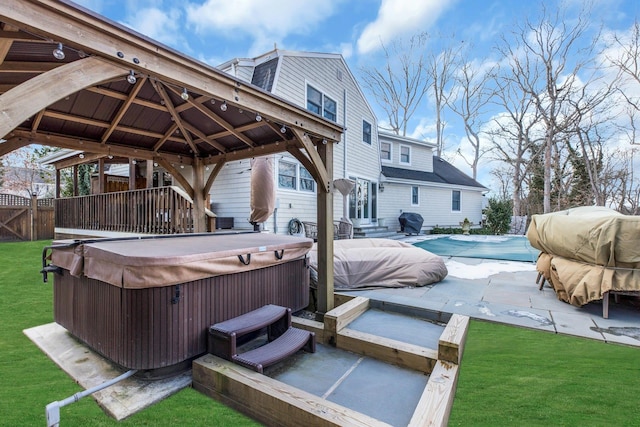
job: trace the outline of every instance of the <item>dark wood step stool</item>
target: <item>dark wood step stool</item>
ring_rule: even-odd
[[[281,361],[302,349],[310,353],[315,353],[315,333],[292,327],[291,327],[282,335],[273,341],[255,349],[240,354],[233,357],[234,362],[260,373],[263,373],[263,369]]]
[[[209,329],[208,352],[222,358],[231,361],[237,353],[238,340],[244,336],[262,329],[267,328],[267,338],[269,342],[273,341],[286,332],[291,326],[291,309],[284,307],[269,304],[257,309],[234,318],[212,325]]]

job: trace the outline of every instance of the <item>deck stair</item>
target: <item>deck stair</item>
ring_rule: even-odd
[[[373,225],[361,225],[363,226],[354,227],[354,239],[363,238],[378,238],[399,239],[405,237],[405,233],[399,233],[396,229],[396,227],[391,228],[387,226]]]
[[[264,368],[274,364],[294,354],[301,349],[311,353],[315,352],[315,333],[296,328],[291,326],[291,309],[284,307],[269,304],[240,316],[212,325],[209,329],[209,352],[217,356],[244,366],[262,374]],[[242,339],[266,327],[267,333],[267,339],[268,343],[249,351],[238,354],[238,346]]]

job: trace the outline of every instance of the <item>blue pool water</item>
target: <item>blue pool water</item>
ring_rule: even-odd
[[[430,252],[443,256],[449,256],[492,259],[516,261],[535,262],[540,251],[531,246],[527,238],[523,236],[493,236],[471,235],[467,236],[461,235],[431,235],[425,240],[413,243],[416,246],[424,249]]]

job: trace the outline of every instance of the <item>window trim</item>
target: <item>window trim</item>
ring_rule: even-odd
[[[411,159],[412,155],[411,151],[411,146],[401,144],[399,148],[399,154],[398,163],[404,165],[411,165]],[[402,150],[404,148],[408,149],[408,161],[403,161],[402,158],[403,155]]]
[[[420,206],[420,187],[416,185],[412,185],[411,188],[411,206]],[[416,190],[416,194],[415,195],[417,199],[417,202],[414,202],[414,189]]]
[[[362,142],[369,146],[372,146],[373,142],[373,127],[372,123],[371,123],[365,119],[363,119],[362,122],[362,139],[361,137]],[[365,124],[369,126],[369,131],[368,135],[369,137],[369,141],[366,141],[365,138],[366,133],[365,132]]]
[[[303,177],[301,172],[301,168],[305,169],[303,165],[298,162],[289,159],[283,158],[278,160],[277,168],[277,189],[284,191],[293,191],[308,194],[314,194],[316,191],[316,183],[311,174],[307,171],[310,177]],[[293,178],[294,187],[285,187],[280,185],[280,164],[283,163],[295,166],[294,173],[295,175],[289,178]],[[312,183],[312,190],[302,188],[302,180],[306,180]]]
[[[380,144],[380,158],[382,162],[388,163],[392,163],[393,161],[393,144],[389,142],[381,141]],[[389,158],[387,159],[382,157],[383,150],[382,149],[382,144],[388,144],[389,146]]]
[[[337,100],[330,96],[324,91],[320,89],[318,85],[313,84],[305,80],[305,108],[310,111],[323,117],[328,120],[338,123],[338,116],[339,104]],[[319,114],[308,108],[309,104],[309,99],[308,95],[309,91],[309,87],[320,94],[321,101],[321,105],[319,105]],[[326,100],[329,100],[335,104],[335,118],[327,117]],[[312,102],[313,106],[317,106],[316,102]]]
[[[452,190],[451,197],[451,212],[454,213],[458,213],[462,211],[462,194],[461,190]],[[458,198],[457,202],[458,204],[458,208],[456,211],[454,208],[454,194],[458,193]]]

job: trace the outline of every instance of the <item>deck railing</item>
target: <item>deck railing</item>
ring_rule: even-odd
[[[154,188],[57,199],[55,201],[55,227],[63,228],[138,233],[163,234],[188,233],[193,232],[193,204],[175,187],[160,187]]]

